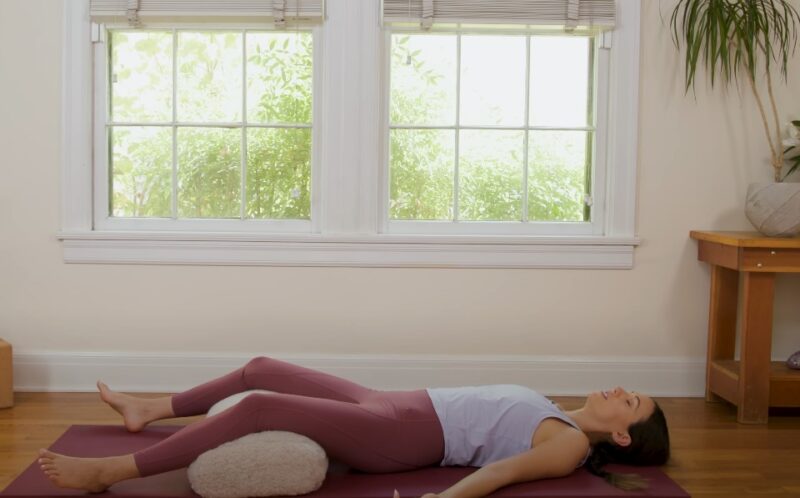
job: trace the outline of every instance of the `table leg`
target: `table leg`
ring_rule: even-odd
[[[744,296],[740,352],[740,365],[738,389],[738,421],[742,423],[766,423],[768,419],[770,380],[772,326],[775,273],[760,273],[744,272]]]
[[[721,266],[711,265],[711,285],[708,328],[708,340],[706,370],[706,401],[720,401],[720,397],[713,393],[710,384],[710,374],[713,360],[733,360],[735,352],[735,342],[739,278],[738,272]]]

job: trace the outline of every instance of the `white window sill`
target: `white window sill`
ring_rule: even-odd
[[[594,236],[569,237],[519,236],[348,235],[290,234],[273,235],[256,234],[92,231],[88,232],[60,232],[57,237],[62,241],[64,260],[69,263],[273,266],[388,267],[496,268],[629,269],[633,267],[633,253],[640,240],[633,238],[618,238]]]

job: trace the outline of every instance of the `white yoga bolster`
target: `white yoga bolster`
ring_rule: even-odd
[[[204,498],[243,498],[257,496],[273,496],[306,494],[318,489],[323,483],[329,464],[326,454],[321,446],[305,436],[285,431],[266,431],[247,435],[201,454],[188,468],[188,477],[193,490]],[[254,390],[236,394],[218,402],[208,411],[208,416],[213,416],[237,403],[252,393],[270,393],[263,390]]]

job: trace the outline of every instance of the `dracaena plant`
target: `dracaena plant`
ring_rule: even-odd
[[[770,149],[774,180],[779,183],[798,167],[795,157],[787,175],[782,175],[786,162],[786,154],[777,106],[774,97],[772,72],[777,68],[784,81],[787,81],[787,65],[796,48],[800,15],[790,0],[680,0],[672,12],[670,24],[675,45],[680,49],[683,43],[685,50],[685,77],[686,91],[693,88],[698,67],[701,62],[709,74],[712,88],[719,77],[725,84],[743,79],[754,95],[760,114]],[[766,97],[760,89],[759,81],[763,77],[766,81]]]

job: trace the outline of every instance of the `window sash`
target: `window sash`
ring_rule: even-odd
[[[459,125],[451,126],[394,125],[390,122],[391,64],[391,38],[393,34],[404,33],[412,34],[421,32],[404,28],[385,29],[384,38],[384,56],[382,94],[382,148],[383,152],[381,174],[381,224],[379,232],[389,234],[452,235],[491,235],[580,236],[603,235],[608,229],[606,222],[606,191],[605,187],[607,163],[608,119],[610,51],[603,47],[603,35],[595,35],[593,42],[593,74],[588,76],[593,79],[592,110],[593,124],[583,127],[552,127],[530,126],[526,112],[525,125],[521,127],[486,127]],[[436,129],[451,130],[496,129],[525,131],[526,135],[535,130],[556,130],[585,131],[593,133],[591,156],[593,163],[591,170],[591,220],[574,222],[544,221],[401,220],[390,219],[389,207],[391,198],[390,171],[390,134],[392,129]],[[526,50],[526,109],[529,105],[530,91],[528,78],[530,74],[530,39],[528,39]],[[520,35],[553,34],[539,29],[532,33],[508,27],[494,34]],[[448,30],[451,34],[465,35],[485,33],[479,30]],[[528,167],[526,163],[524,180],[524,200],[528,197],[527,173]],[[523,153],[527,164],[527,138]],[[457,74],[457,82],[462,77]]]
[[[142,123],[123,121],[118,122],[112,121],[110,116],[109,67],[110,57],[107,43],[94,43],[94,135],[93,139],[94,173],[93,225],[95,229],[106,230],[204,232],[263,232],[308,233],[319,231],[320,203],[318,199],[320,186],[320,128],[317,124],[320,118],[318,91],[320,73],[319,54],[320,44],[319,28],[306,28],[302,31],[312,32],[313,54],[312,125],[287,125],[279,123],[248,123],[244,113],[241,121],[233,123],[219,123],[211,122],[197,123],[177,121],[174,117],[170,122],[150,122]],[[113,217],[111,211],[111,184],[109,132],[115,126],[139,126],[177,128],[183,127],[242,128],[245,134],[248,129],[261,128],[283,129],[292,128],[311,129],[311,205],[310,220],[296,219],[263,219],[239,218],[228,219],[206,218]],[[173,23],[171,28],[159,28],[173,33],[183,30],[234,31],[241,32],[260,31],[270,31],[268,27],[232,29],[230,25],[207,23],[201,25],[178,23]],[[108,40],[110,29],[130,29],[126,24],[107,24],[98,26],[102,41]],[[172,191],[172,214],[176,217],[176,193],[177,185],[173,166]],[[241,185],[240,214],[245,209],[244,193],[246,186]],[[246,91],[246,79],[243,75],[243,91]],[[173,86],[173,111],[176,104]]]

